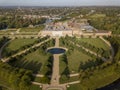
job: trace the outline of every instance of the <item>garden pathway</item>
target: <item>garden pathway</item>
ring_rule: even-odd
[[[58,85],[59,83],[59,55],[58,54],[54,54],[53,57],[54,57],[53,66],[53,71],[51,81],[51,85]],[[56,38],[55,42],[56,40],[55,44],[55,48],[59,48],[59,38],[57,36]]]
[[[105,39],[102,37],[99,38],[103,41],[110,47],[112,56],[110,56],[110,59],[112,59],[112,61],[115,53],[113,48],[110,42]]]
[[[46,42],[50,40],[52,38],[48,38],[50,39],[44,40],[44,41],[34,45],[33,46],[26,49],[13,55],[9,57],[4,59],[5,58],[1,59],[3,62],[7,62],[12,58],[10,57],[15,57],[24,53],[28,51],[32,48],[33,48],[37,47]]]
[[[59,77],[60,79],[59,70],[59,56],[62,54],[54,54],[53,57],[54,57],[53,60],[53,66],[52,73],[51,80],[50,84],[43,84],[43,86],[42,90],[54,90],[52,89],[59,90],[66,90],[66,84],[59,84]],[[54,38],[56,39],[55,42],[55,48],[59,48],[59,37]]]
[[[72,43],[79,47],[80,47],[85,50],[85,51],[90,53],[101,58],[103,61],[107,61],[108,60],[95,52],[92,51],[87,48],[85,48],[85,47],[78,44],[76,44],[75,43],[71,41],[71,43]]]

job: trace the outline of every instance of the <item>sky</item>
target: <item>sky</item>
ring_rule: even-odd
[[[99,5],[99,6],[103,5],[101,6],[120,6],[120,0],[0,0],[0,6],[94,6],[92,5],[96,6]]]

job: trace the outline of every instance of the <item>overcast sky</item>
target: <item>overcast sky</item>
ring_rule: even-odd
[[[110,5],[115,6],[120,6],[120,0],[0,0],[0,6],[84,6],[99,5],[103,5],[103,6],[105,5],[110,6],[108,5],[112,6]]]

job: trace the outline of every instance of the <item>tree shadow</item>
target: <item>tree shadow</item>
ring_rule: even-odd
[[[80,62],[78,70],[79,73],[80,71],[81,70],[86,70],[88,68],[94,67],[99,65],[103,63],[104,62],[100,59],[98,58],[94,60],[90,60],[90,59],[84,63],[82,62]]]
[[[24,59],[25,60],[14,58],[11,59],[13,60],[10,60],[9,64],[15,67],[22,68],[30,70],[34,71],[32,72],[35,73],[39,73],[41,69],[42,65],[43,64],[37,61],[31,60],[33,61],[28,61]]]
[[[61,75],[65,75],[69,80],[70,76],[70,71],[68,66],[66,66],[66,67],[62,73]]]

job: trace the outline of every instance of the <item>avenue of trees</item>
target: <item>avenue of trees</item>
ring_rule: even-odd
[[[115,52],[115,55],[113,61],[109,60],[106,62],[105,62],[102,64],[95,67],[94,68],[94,69],[91,68],[84,71],[85,72],[81,71],[80,78],[81,82],[82,80],[81,84],[84,86],[85,86],[87,87],[83,87],[88,89],[91,90],[105,86],[111,83],[120,78],[120,66],[119,62],[120,58],[120,48],[119,50],[120,46],[120,38],[118,37],[111,37],[111,38],[109,37],[108,39],[111,43],[114,48]]]
[[[22,47],[17,50],[13,51],[8,51],[10,50],[6,48],[4,49],[5,53],[5,57],[6,57],[10,56],[16,53],[26,49],[31,47],[32,46],[41,42],[49,38],[49,36],[48,36],[41,38],[37,40],[33,43]],[[16,37],[16,39],[17,39],[17,38]],[[8,45],[9,45],[9,44],[8,43]]]
[[[32,49],[32,48],[27,52],[21,55],[16,56],[15,58],[11,57],[10,61],[7,63],[0,62],[0,81],[5,82],[1,84],[3,84],[7,87],[8,87],[12,90],[32,90],[30,89],[31,87],[31,81],[34,81],[35,77],[32,76],[33,72],[35,73],[37,71],[33,71],[36,69],[34,68],[33,68],[34,70],[26,68],[18,67],[11,64],[13,63],[14,65],[14,61],[22,59],[24,56],[39,49],[41,50],[39,52],[42,54],[46,55],[47,52],[46,51],[47,48],[51,46],[54,46],[55,45],[55,41],[56,40],[52,39],[50,40],[47,42],[46,42],[40,46]],[[45,77],[44,76],[41,80],[41,82],[45,83],[49,83],[50,77],[49,79],[48,75],[51,75],[52,71],[52,64],[53,58],[52,60],[52,55],[49,55],[49,58],[47,64],[47,68],[46,72]],[[47,39],[48,37],[49,36],[45,37],[38,40],[40,41],[36,42],[38,43]],[[0,87],[1,90],[3,88],[1,87]]]
[[[80,41],[75,38],[77,37],[70,37],[66,36],[66,40],[65,40],[61,38],[61,42],[67,47],[71,44],[69,43],[73,43],[76,44],[74,45],[70,47],[74,47],[73,46],[75,47],[75,45],[77,45],[76,46],[79,45],[89,49],[90,50],[99,54],[106,58],[109,58],[110,52],[109,50],[105,50],[102,48],[97,48],[97,47],[87,43],[87,42]],[[79,49],[77,50],[80,50],[84,52],[85,54],[86,52],[84,50],[85,49],[80,48],[81,47],[76,47],[77,48]],[[90,54],[88,55],[94,56],[89,53],[88,51],[87,54],[88,53]],[[68,43],[67,44],[67,42],[68,42]]]
[[[91,60],[84,64],[82,64],[80,65],[79,74],[80,72],[79,80],[81,81],[80,86],[81,89],[84,90],[94,90],[100,88],[109,84],[120,78],[120,63],[119,65],[120,59],[120,38],[118,37],[112,37],[110,38],[111,37],[107,38],[111,43],[114,48],[115,52],[115,55],[113,60],[109,60],[105,62],[101,61],[102,60],[98,58],[95,60]],[[66,38],[62,38],[60,39],[61,43],[59,43],[63,46],[67,46],[67,48],[69,48],[68,52],[64,55],[62,56],[62,60],[63,60],[65,64],[66,62],[66,68],[62,74],[67,77],[66,81],[67,79],[69,82],[70,77],[69,76],[70,74],[68,65],[67,54],[71,54],[73,49],[75,49],[79,50],[80,49],[75,47],[77,46],[70,45],[69,40]],[[94,65],[89,66],[88,64],[91,62],[94,62]],[[82,49],[80,51],[84,52],[82,50]],[[90,55],[89,53],[88,55]],[[94,56],[93,58],[95,58]]]
[[[6,84],[7,85],[13,90],[30,90],[30,87],[33,76],[32,78],[32,72],[24,69],[21,69],[15,68],[11,66],[6,63],[0,62],[0,81],[4,81]]]

